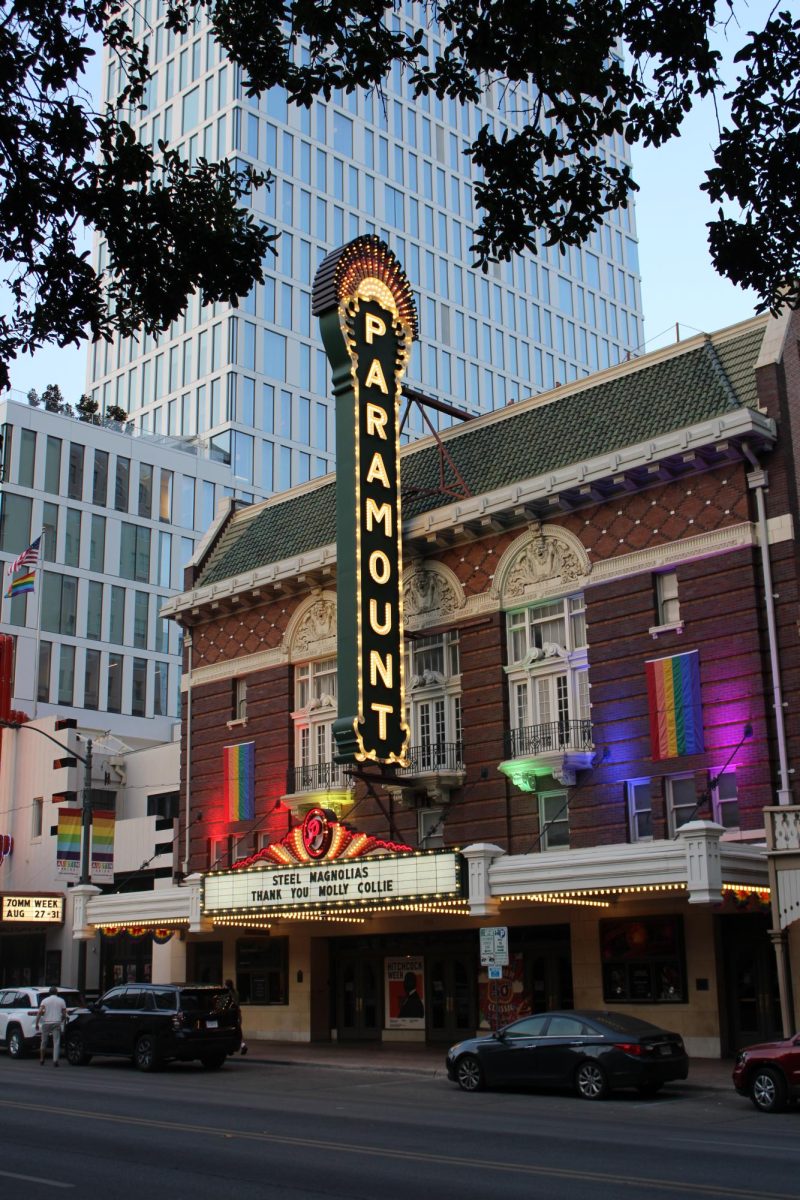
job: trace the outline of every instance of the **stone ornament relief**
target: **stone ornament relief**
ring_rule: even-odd
[[[300,605],[291,620],[285,634],[283,646],[291,661],[319,657],[336,652],[337,617],[335,598],[329,594],[317,593]]]
[[[576,537],[568,531],[552,525],[543,525],[535,521],[522,537],[516,540],[504,553],[495,576],[495,593],[510,601],[571,590],[584,584],[591,570],[591,565],[585,550]]]
[[[423,566],[411,566],[405,576],[403,594],[404,616],[408,625],[415,626],[436,623],[452,615],[464,606],[465,600],[461,586],[454,574],[442,564],[427,564]]]

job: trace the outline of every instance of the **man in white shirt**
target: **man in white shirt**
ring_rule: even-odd
[[[44,1065],[48,1041],[52,1036],[53,1046],[53,1066],[59,1067],[61,1035],[65,1026],[67,1007],[63,998],[59,995],[55,986],[51,986],[48,994],[41,1002],[36,1019],[36,1029],[41,1030],[40,1047],[40,1065]]]

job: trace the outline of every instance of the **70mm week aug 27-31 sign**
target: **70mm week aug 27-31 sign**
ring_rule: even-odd
[[[411,287],[394,255],[379,238],[361,237],[328,255],[318,270],[313,289],[313,312],[319,317],[322,337],[331,364],[337,411],[337,616],[339,711],[334,727],[337,762],[367,761],[405,764],[410,733],[405,720],[402,596],[402,543],[399,476],[399,410],[402,378],[418,328]]]

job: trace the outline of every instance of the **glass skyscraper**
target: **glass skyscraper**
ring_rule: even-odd
[[[486,411],[621,361],[640,345],[642,332],[635,220],[632,206],[609,217],[584,247],[563,255],[551,248],[492,267],[486,275],[470,267],[475,171],[464,150],[482,125],[515,129],[526,97],[491,88],[479,106],[412,96],[407,77],[396,68],[387,82],[385,99],[366,93],[340,94],[307,110],[290,106],[279,88],[256,101],[245,98],[240,70],[227,61],[202,21],[181,37],[166,32],[160,0],[142,0],[132,15],[136,35],[148,43],[153,73],[145,110],[136,116],[139,137],[148,143],[164,137],[191,158],[225,156],[272,171],[276,180],[251,198],[255,213],[280,234],[277,258],[266,261],[266,279],[236,309],[224,303],[202,308],[194,297],[185,316],[157,339],[143,336],[94,345],[89,368],[89,389],[102,408],[119,404],[141,432],[203,439],[211,457],[231,466],[236,495],[255,499],[326,473],[333,468],[334,436],[327,363],[311,313],[311,285],[317,266],[328,250],[361,234],[377,232],[397,254],[416,292],[421,332],[407,376],[412,386],[470,411]],[[408,28],[419,25],[423,10],[408,2],[392,20]],[[610,158],[627,162],[628,148],[618,136],[605,147]],[[106,64],[105,94],[117,94],[116,67]],[[409,423],[412,436],[423,431],[418,412]],[[429,36],[428,49],[434,56],[442,48],[436,36]],[[102,267],[104,246],[95,248]]]

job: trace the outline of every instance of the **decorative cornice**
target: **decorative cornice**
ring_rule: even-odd
[[[751,523],[746,522],[699,534],[601,561],[593,565],[591,580],[587,580],[587,587],[622,577],[662,570],[681,563],[705,558],[753,545],[756,539],[756,529]]]
[[[494,898],[530,892],[567,892],[577,889],[616,889],[628,887],[645,887],[660,884],[689,884],[687,848],[680,840],[655,840],[651,842],[618,844],[574,850],[559,850],[495,858],[489,869],[490,893]],[[751,847],[739,848],[720,843],[721,880],[726,883],[748,883],[755,886],[767,886],[767,857],[765,848]]]
[[[500,599],[494,585],[487,591],[466,597],[462,606],[445,615],[434,609],[422,619],[406,622],[409,629],[432,627],[448,621],[455,625],[489,613],[574,592],[584,591],[601,584],[639,574],[665,570],[682,563],[727,553],[757,544],[757,529],[752,523],[744,522],[590,564],[589,574],[572,576],[565,585],[561,575],[542,581],[528,594]],[[213,682],[299,660],[296,655],[290,656],[288,647],[291,643],[290,632],[321,596],[335,600],[335,593],[327,591],[308,597],[293,616],[280,647],[196,668],[192,672],[192,686]],[[507,548],[500,561],[495,578],[500,575],[501,565],[507,573],[509,565],[531,540],[531,531],[527,530]],[[770,527],[770,542],[789,539],[792,535],[791,523],[777,517]],[[335,637],[318,643],[310,657],[322,657],[336,653]],[[567,531],[557,526],[543,525],[543,531],[555,530],[566,541]],[[185,674],[181,683],[184,691],[188,688]],[[437,574],[447,569],[437,563]],[[426,570],[432,565],[426,561]]]
[[[743,406],[707,421],[568,466],[558,471],[548,473],[474,497],[464,498],[404,521],[404,540],[425,539],[431,535],[494,514],[522,509],[549,501],[561,494],[629,471],[648,466],[675,455],[689,455],[692,451],[732,439],[750,438],[763,443],[775,442],[776,424],[760,412]],[[217,599],[234,598],[251,590],[323,568],[336,567],[336,545],[329,544],[301,554],[170,598],[161,611],[168,618],[201,608]],[[310,489],[311,484],[281,495],[280,501]],[[416,443],[401,456],[419,449]]]
[[[289,660],[284,649],[279,647],[220,661],[205,666],[194,667],[191,673],[191,684],[193,688],[225,679],[244,675],[286,664]],[[184,673],[181,680],[181,691],[188,691],[189,675]]]

